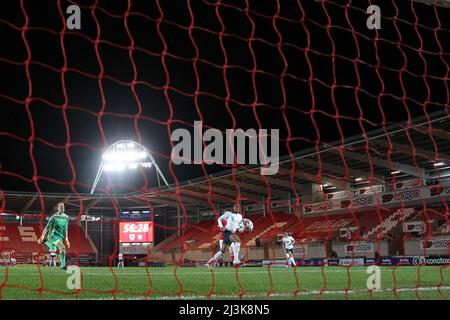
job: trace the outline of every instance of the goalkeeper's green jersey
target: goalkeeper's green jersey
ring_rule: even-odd
[[[67,235],[69,223],[69,216],[64,213],[55,213],[55,214],[51,216],[47,224],[48,235],[48,239],[51,239],[52,241],[56,239],[65,239],[66,234]]]

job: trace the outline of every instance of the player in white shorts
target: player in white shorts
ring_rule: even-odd
[[[294,238],[291,236],[286,232],[284,237],[282,239],[283,244],[285,248],[286,256],[286,261],[287,267],[291,266],[294,267],[297,265],[293,256],[293,250],[295,242]]]
[[[118,263],[117,267],[121,267],[124,268],[124,261],[123,254],[121,253],[119,253],[118,258]]]

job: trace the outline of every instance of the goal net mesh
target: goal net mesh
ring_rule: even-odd
[[[0,279],[0,297],[15,289],[38,294],[43,298],[50,293],[72,298],[94,293],[99,297],[131,294],[142,297],[297,297],[327,298],[334,294],[344,299],[356,294],[372,299],[380,291],[387,298],[420,298],[432,291],[436,298],[448,298],[448,187],[444,176],[433,170],[445,164],[449,134],[442,122],[448,121],[450,56],[450,10],[446,1],[315,1],[195,0],[177,1],[177,5],[159,0],[122,1],[80,0],[38,4],[33,1],[15,0],[0,12],[2,48],[0,52],[1,158],[1,212],[23,214],[7,195],[14,191],[35,192],[33,220],[39,227],[25,230],[40,232],[53,209],[46,200],[46,192],[65,193],[73,224],[85,226],[86,200],[102,154],[111,144],[126,137],[148,147],[173,187],[164,199],[150,196],[158,182],[151,170],[142,169],[133,182],[105,175],[95,192],[104,195],[114,213],[110,218],[88,223],[113,241],[108,254],[100,259],[114,281],[108,288],[95,288],[86,284],[74,292],[53,288],[52,280],[39,270],[37,284],[17,283],[14,269],[5,269]],[[220,164],[212,167],[229,171],[228,185],[212,183],[217,178],[207,163],[177,166],[171,162],[172,132],[180,127],[193,131],[195,121],[202,121],[204,129],[275,128],[280,130],[280,152],[286,161],[276,176],[241,177],[239,171],[250,167],[242,164]],[[118,224],[122,208],[116,193],[130,193],[129,202],[145,204],[154,219],[156,237],[170,236],[178,243],[163,254],[154,251],[148,256],[177,266],[165,276],[174,288],[154,287],[164,276],[158,268],[146,267],[144,291],[121,287],[124,275],[115,270],[119,248]],[[197,233],[208,234],[200,240],[209,243],[207,255],[214,254],[219,235],[215,223],[200,222],[200,215],[209,212],[213,221],[235,202],[240,203],[253,222],[259,238],[244,234],[241,251],[245,257],[268,261],[262,268],[210,269],[197,270],[208,287],[196,290],[182,266],[196,260],[190,241]],[[291,271],[276,267],[285,264],[285,252],[278,239],[287,231],[296,239],[294,255],[299,266]],[[368,264],[382,265],[385,257],[381,289],[366,286]],[[9,253],[12,249],[5,230],[11,222],[2,216],[0,222],[0,251]],[[80,8],[81,29],[70,29],[67,24],[74,12],[66,9],[74,4]],[[85,229],[73,229],[72,254],[78,256]],[[207,189],[186,191],[186,180],[197,177],[206,181]],[[369,181],[358,195],[350,185],[359,180]],[[331,148],[341,163],[330,163],[325,152]],[[261,287],[254,287],[248,276],[261,279]],[[396,175],[407,172],[412,176],[407,183]],[[281,202],[284,194],[289,203],[278,210],[276,202]],[[419,239],[419,253],[407,246]],[[432,267],[433,277],[427,279],[423,269]],[[298,160],[297,155],[310,149],[309,156]],[[347,138],[359,136],[358,144],[352,144]],[[161,209],[170,200],[178,206]],[[415,267],[402,267],[402,258]],[[259,214],[252,215],[251,206],[259,208]],[[375,144],[374,129],[382,138]],[[421,147],[416,146],[416,137],[421,136]],[[337,184],[342,192],[329,191]],[[27,247],[16,247],[18,256]],[[369,200],[363,212],[357,208]],[[413,206],[406,201],[419,197]],[[376,8],[380,8],[380,20],[376,18]],[[427,232],[413,231],[424,226]],[[300,265],[315,264],[316,269]],[[436,262],[426,262],[431,255]]]

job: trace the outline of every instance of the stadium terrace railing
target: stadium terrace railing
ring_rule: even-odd
[[[384,207],[407,206],[421,205],[425,200],[428,204],[432,203],[446,201],[450,200],[450,184],[445,185],[425,186],[414,188],[404,189],[397,191],[371,194],[351,197],[347,199],[330,200],[328,201],[310,204],[305,204],[303,207],[303,215],[312,214],[322,212],[333,212],[341,210],[358,209],[366,207],[377,206],[383,205]]]

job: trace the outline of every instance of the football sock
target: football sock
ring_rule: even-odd
[[[292,266],[296,266],[296,263],[294,258],[292,257],[289,259],[292,264]]]
[[[220,251],[218,251],[208,262],[208,263],[212,263],[217,261],[221,256],[222,258],[223,253]]]
[[[65,250],[62,250],[60,253],[60,260],[61,268],[65,267],[66,265],[66,254]]]
[[[233,248],[234,258],[233,260],[238,263],[239,259],[240,243],[236,242],[238,243],[235,243]]]

